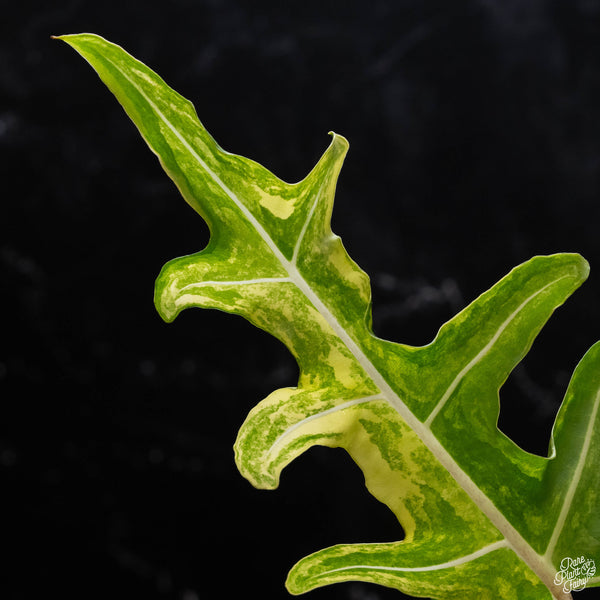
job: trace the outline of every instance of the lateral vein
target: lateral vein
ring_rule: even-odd
[[[456,567],[475,560],[499,549],[508,548],[508,542],[504,539],[488,545],[470,554],[443,563],[418,567],[395,567],[375,565],[365,565],[359,564],[333,569],[319,573],[319,576],[341,571],[360,569],[364,569],[397,572],[420,572],[433,571]]]
[[[274,283],[291,282],[290,277],[277,277],[275,278],[259,278],[247,280],[219,281],[211,281],[207,280],[190,284],[187,285],[181,288],[180,292],[190,289],[203,287],[222,286],[238,286],[268,283]]]
[[[310,422],[321,418],[333,413],[338,412],[347,408],[353,406],[384,398],[381,394],[375,394],[370,396],[358,398],[348,401],[321,412],[315,414],[305,418],[286,429],[283,433],[279,435],[270,448],[267,454],[269,456],[283,443],[284,439],[288,437],[296,430]]]
[[[301,245],[309,225],[311,221],[315,211],[323,189],[324,182],[320,187],[316,195],[316,197],[313,203],[305,221],[297,241],[295,245],[291,262],[295,268],[297,264],[297,260]]]
[[[429,415],[425,422],[425,426],[432,427],[430,426],[449,399],[459,384],[469,371],[481,361],[493,347],[495,343],[508,326],[525,307],[535,298],[549,287],[557,283],[568,276],[564,276],[549,283],[537,291],[522,302],[500,326],[496,332],[485,346],[480,351],[457,375]]]

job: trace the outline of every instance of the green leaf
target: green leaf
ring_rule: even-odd
[[[171,322],[183,308],[198,306],[239,314],[284,342],[301,367],[297,387],[276,390],[250,412],[234,445],[240,472],[257,488],[276,488],[282,468],[314,444],[344,448],[363,471],[368,490],[395,513],[407,536],[397,543],[340,545],[316,553],[300,561],[291,571],[286,586],[294,594],[338,581],[361,580],[394,587],[412,595],[443,599],[562,599],[571,597],[555,579],[564,558],[584,556],[588,561],[600,562],[599,459],[600,345],[593,346],[576,369],[554,426],[549,455],[543,458],[524,451],[498,430],[499,389],[552,313],[588,276],[588,264],[576,253],[536,257],[518,267],[441,328],[433,342],[420,348],[380,340],[371,331],[371,295],[368,277],[351,259],[329,226],[336,183],[349,143],[337,134],[309,176],[295,184],[285,183],[256,162],[223,151],[202,126],[191,103],[169,88],[159,76],[118,47],[92,34],[61,37],[87,60],[118,99],[189,204],[207,221],[212,234],[205,250],[167,263],[156,281],[155,305],[164,319]],[[586,585],[600,585],[598,576]]]

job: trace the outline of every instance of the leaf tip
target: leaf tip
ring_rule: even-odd
[[[319,551],[300,559],[291,569],[288,573],[285,583],[285,587],[290,594],[296,596],[304,594],[329,584],[344,581],[344,578],[331,578],[331,572],[323,567],[322,558],[332,552],[336,553],[340,546],[334,546]]]
[[[588,261],[582,256],[578,255],[580,259],[580,270],[582,278],[582,279],[586,279],[589,275],[590,271],[590,265]]]
[[[64,34],[60,35],[50,35],[51,39],[56,40],[62,41],[66,43],[71,44],[71,38],[74,38],[85,34]]]
[[[577,253],[568,253],[565,255],[569,260],[570,258],[571,266],[570,270],[572,279],[576,282],[577,287],[588,279],[590,271],[590,264],[583,256]]]
[[[332,137],[332,145],[337,145],[345,151],[349,148],[349,143],[347,139],[343,136],[331,130],[327,133]]]
[[[567,253],[567,256],[570,256],[573,260],[576,266],[577,274],[581,279],[581,280],[585,280],[589,276],[590,268],[589,262],[579,253]]]
[[[114,45],[97,34],[82,32],[84,33],[73,34],[51,35],[51,39],[62,41],[66,43],[77,50],[81,42],[101,43],[107,45]]]
[[[163,290],[157,289],[155,293],[154,304],[159,316],[167,323],[172,323],[180,312],[175,305],[173,298],[163,292]]]
[[[288,592],[292,595],[296,596],[305,593],[311,590],[306,584],[301,576],[299,576],[298,569],[298,564],[292,568],[288,574],[286,579],[285,586]]]
[[[574,281],[577,287],[588,278],[590,271],[590,266],[587,260],[579,253],[558,253],[544,257],[538,256],[531,260],[541,259],[546,261],[550,261],[561,268],[565,276]]]

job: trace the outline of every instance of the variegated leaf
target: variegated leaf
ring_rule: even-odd
[[[499,389],[552,313],[587,278],[588,264],[579,255],[561,254],[534,258],[514,270],[441,328],[434,341],[425,347],[412,347],[378,339],[371,331],[369,278],[349,257],[329,226],[336,183],[349,144],[337,134],[311,174],[297,184],[286,184],[256,162],[223,151],[202,126],[191,103],[169,88],[159,76],[119,47],[91,34],[63,36],[92,66],[121,103],[188,203],[208,222],[212,234],[204,251],[168,262],[157,279],[155,301],[162,318],[171,322],[182,309],[192,306],[216,308],[243,316],[282,341],[297,359],[301,371],[297,387],[276,390],[252,410],[240,431],[235,446],[237,464],[243,475],[259,488],[276,488],[283,467],[315,444],[345,448],[362,470],[370,492],[394,511],[407,536],[397,543],[341,545],[323,550],[300,561],[291,571],[287,584],[293,594],[336,582],[356,579],[394,587],[412,595],[444,599],[564,599],[571,596],[555,576],[564,557],[585,556],[588,561],[600,561],[599,460],[600,345],[593,346],[576,369],[554,427],[549,457],[528,454],[498,430]],[[597,576],[586,585],[600,585]]]

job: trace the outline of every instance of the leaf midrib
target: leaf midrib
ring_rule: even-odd
[[[197,153],[194,149],[138,84],[129,77],[116,63],[104,56],[105,60],[111,64],[138,92],[180,142],[183,146],[237,207],[254,228],[288,273],[291,280],[313,305],[350,351],[387,400],[414,431],[426,446],[479,508],[502,534],[514,552],[525,562],[557,599],[570,598],[570,594],[566,596],[553,584],[553,568],[550,562],[536,552],[459,465],[441,444],[428,427],[417,418],[391,387],[358,345],[309,285],[299,272],[295,263],[287,259],[261,224],[251,212]],[[151,149],[150,141],[146,140]],[[312,217],[313,211],[308,216]]]

